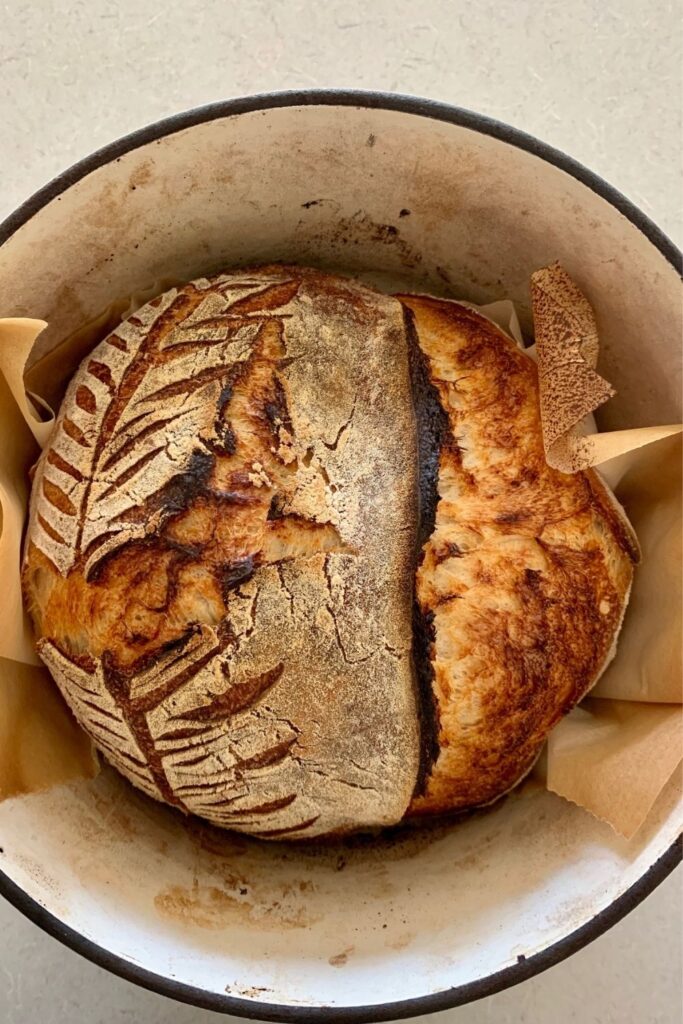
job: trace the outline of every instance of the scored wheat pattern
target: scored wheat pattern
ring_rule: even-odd
[[[229,278],[196,281],[147,304],[106,338],[78,373],[68,392],[37,478],[39,495],[32,508],[30,539],[64,577],[76,572],[95,587],[101,567],[129,543],[163,536],[164,526],[201,494],[233,505],[250,500],[244,494],[215,490],[210,480],[217,458],[233,455],[238,442],[226,414],[235,387],[269,348],[277,354],[271,389],[276,398],[265,411],[276,428],[292,429],[277,366],[286,365],[285,327],[301,284],[295,279]],[[230,593],[226,594],[226,617],[218,625],[192,622],[145,666],[137,665],[134,673],[122,671],[107,650],[101,658],[73,655],[45,637],[38,648],[77,718],[85,723],[101,751],[132,782],[150,795],[224,825],[270,837],[305,831],[319,816],[316,806],[303,795],[301,762],[296,755],[297,727],[268,708],[263,699],[283,674],[282,662],[252,678],[231,680],[231,660],[241,640],[230,624]],[[284,538],[256,562],[223,567],[228,590],[262,565],[344,548],[334,527],[287,512],[287,495],[274,493],[269,516],[286,526]]]
[[[253,356],[255,342],[267,319],[288,315],[274,310],[288,305],[299,290],[297,281],[263,286],[263,282],[227,283],[223,295],[200,280],[190,289],[174,290],[145,306],[107,338],[68,391],[64,404],[69,413],[60,417],[43,467],[41,515],[32,533],[33,540],[64,574],[78,564],[89,576],[99,561],[128,541],[156,531],[173,503],[166,500],[170,481],[181,487],[193,453],[204,455],[216,445],[216,412],[221,395]]]

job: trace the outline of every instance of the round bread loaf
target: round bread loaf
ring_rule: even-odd
[[[594,472],[567,476],[550,469],[543,456],[535,365],[491,322],[457,303],[414,296],[389,297],[350,280],[303,268],[274,266],[198,280],[156,298],[127,319],[86,358],[72,380],[35,475],[23,566],[24,595],[36,629],[38,650],[75,715],[110,762],[145,793],[225,827],[264,837],[297,839],[393,825],[408,816],[441,813],[485,804],[508,790],[530,769],[551,727],[595,682],[612,653],[630,586],[637,545],[623,513]]]

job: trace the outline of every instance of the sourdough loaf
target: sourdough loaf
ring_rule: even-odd
[[[636,546],[626,520],[594,473],[566,476],[548,468],[543,457],[535,366],[498,328],[458,303],[413,296],[388,297],[352,281],[302,268],[273,266],[194,281],[147,304],[106,338],[83,363],[72,380],[34,479],[23,567],[24,595],[36,629],[38,650],[74,713],[109,761],[147,794],[223,826],[265,837],[295,839],[389,825],[411,816],[458,810],[488,802],[509,789],[531,766],[553,724],[596,680],[614,645],[629,589]]]

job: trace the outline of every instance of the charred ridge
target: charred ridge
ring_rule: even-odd
[[[418,771],[412,799],[425,794],[432,768],[437,759],[440,750],[438,740],[439,724],[438,707],[433,687],[434,683],[434,669],[430,654],[435,637],[434,616],[433,612],[424,614],[414,598],[412,620],[412,658],[417,687],[420,740]]]
[[[438,475],[441,449],[450,440],[450,433],[448,417],[441,404],[438,392],[431,380],[427,359],[421,349],[412,311],[404,307],[405,330],[407,339],[412,396],[417,428],[418,468],[418,527],[417,544],[419,552],[434,531],[438,498]]]
[[[186,511],[194,500],[209,493],[208,482],[215,463],[215,457],[207,452],[195,450],[192,454],[185,470],[174,475],[157,491],[148,498],[136,511],[137,515],[146,519],[155,513],[159,513],[162,524]],[[96,583],[101,579],[108,564],[121,553],[117,548],[96,558],[84,576],[89,583]],[[159,527],[153,534],[128,543],[127,547],[136,543],[141,547],[158,542]],[[111,534],[107,534],[98,538],[84,551],[83,560],[89,558]]]
[[[219,567],[217,574],[221,589],[224,604],[227,605],[231,591],[235,589],[241,584],[249,580],[253,575],[257,566],[256,560],[253,555],[248,555],[243,558],[234,560],[224,564]]]
[[[437,390],[431,381],[427,359],[421,349],[412,311],[403,306],[406,339],[407,339],[412,398],[417,429],[418,475],[418,516],[415,561],[415,571],[421,562],[423,546],[434,531],[438,498],[438,481],[440,453],[449,436],[448,418],[441,404]],[[438,734],[439,730],[438,709],[434,691],[435,674],[431,655],[435,636],[432,613],[425,614],[421,609],[414,590],[412,621],[412,660],[417,689],[420,736],[420,754],[418,772],[413,796],[417,797],[425,792],[428,779],[439,752]]]
[[[281,428],[286,429],[289,433],[293,433],[293,428],[291,420],[285,391],[282,382],[276,374],[273,381],[273,393],[265,403],[263,409],[267,423],[272,434],[277,440]]]
[[[200,627],[196,624],[191,624],[181,635],[165,642],[156,651],[141,656],[126,668],[121,667],[110,651],[103,651],[102,662],[107,688],[110,693],[119,704],[127,702],[131,680],[137,675],[153,668],[167,655],[175,654],[180,655],[184,652],[190,641],[200,635]]]

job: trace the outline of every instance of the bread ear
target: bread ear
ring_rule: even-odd
[[[417,336],[449,425],[441,440],[438,479],[439,500],[433,532],[422,548],[416,590],[421,616],[431,623],[431,664],[437,709],[439,750],[422,793],[412,801],[411,814],[427,814],[461,810],[493,801],[515,785],[533,764],[551,728],[597,680],[618,634],[629,592],[637,550],[623,513],[591,473],[562,474],[547,465],[542,444],[536,366],[505,334],[478,313],[455,302],[415,296],[400,297],[413,314]]]

